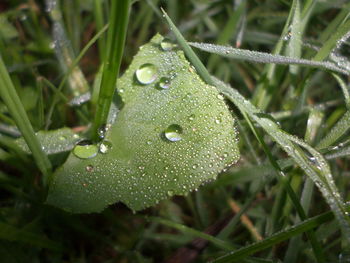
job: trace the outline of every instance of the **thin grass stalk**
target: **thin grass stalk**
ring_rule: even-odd
[[[116,88],[116,84],[122,57],[126,35],[128,22],[129,18],[130,0],[126,0],[122,1],[112,1],[111,5],[110,20],[110,25],[108,31],[106,49],[107,47],[106,60],[104,61],[104,65],[96,112],[92,130],[92,137],[95,141],[99,140],[99,129],[103,127],[107,122],[108,114],[112,101],[114,92]]]

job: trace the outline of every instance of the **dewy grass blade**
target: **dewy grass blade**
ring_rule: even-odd
[[[313,60],[317,61],[321,61],[328,57],[329,55],[337,45],[340,40],[350,31],[350,20],[347,20],[347,21],[337,28],[337,29],[325,43],[314,57]],[[349,71],[348,74],[346,75],[349,75]]]
[[[64,86],[70,75],[78,64],[79,62],[89,49],[102,35],[107,29],[108,28],[108,24],[107,24],[90,40],[75,59],[67,71],[60,83],[57,89],[58,92],[61,92]],[[53,114],[54,108],[58,101],[57,94],[56,92],[54,101],[53,102],[50,106],[48,113],[46,116],[46,128],[47,130],[50,123],[50,122],[52,114]]]
[[[332,128],[321,141],[317,144],[316,148],[319,149],[323,149],[331,145],[337,141],[341,136],[349,130],[350,126],[350,111],[348,110]]]
[[[307,67],[314,67],[334,71],[346,75],[350,75],[350,73],[332,62],[328,61],[323,62],[304,59],[300,59],[279,55],[275,55],[267,53],[255,51],[234,48],[226,46],[217,45],[205,43],[199,43],[191,42],[190,45],[204,51],[211,53],[217,54],[228,58],[258,63],[269,63],[287,65],[299,65]]]
[[[54,40],[54,47],[57,59],[58,59],[65,74],[71,66],[74,59],[74,54],[72,46],[66,35],[63,19],[62,20],[63,16],[60,7],[60,1],[56,0],[46,0],[47,10],[53,22],[53,27],[52,32]],[[79,67],[75,66],[72,71],[72,74],[69,75],[69,86],[74,96],[78,96],[79,94],[87,92],[89,88],[87,81],[85,78],[83,73]]]
[[[347,214],[344,208],[344,203],[335,185],[328,165],[323,156],[306,143],[296,137],[292,136],[281,130],[279,126],[273,121],[268,118],[259,117],[260,110],[258,109],[247,100],[236,90],[217,80],[212,79],[209,73],[178,30],[167,15],[163,9],[164,15],[175,35],[180,45],[189,59],[196,68],[198,73],[207,83],[217,87],[219,91],[223,93],[226,97],[238,107],[241,112],[246,114],[262,127],[280,146],[305,172],[315,183],[322,193],[325,199],[335,214],[341,227],[345,243],[350,243],[350,225]],[[304,148],[312,155],[310,160],[307,154],[300,149],[299,145]]]
[[[302,40],[301,42],[302,33],[302,29],[300,5],[300,1],[298,0],[294,0],[293,3],[294,9],[293,7],[294,14],[293,12],[293,17],[290,28],[291,28],[290,34],[290,38],[288,42],[286,47],[286,51],[287,57],[292,57],[298,59],[300,59],[301,53],[301,48]],[[298,70],[298,67],[294,65],[291,65],[289,70],[291,74],[296,75]]]
[[[51,172],[51,164],[48,158],[42,150],[40,143],[37,138],[23,106],[18,95],[4,64],[0,54],[0,95],[5,103],[17,126],[21,132],[28,146],[32,152],[34,158],[40,170],[44,176],[44,182],[47,182],[49,180],[49,176]]]
[[[129,16],[130,0],[126,0],[124,1],[112,1],[110,17],[110,25],[108,31],[106,48],[107,50],[105,58],[101,84],[95,117],[92,130],[93,134],[92,137],[96,142],[99,138],[98,131],[102,126],[106,124],[111,103],[116,86],[116,82],[119,72],[124,46]]]

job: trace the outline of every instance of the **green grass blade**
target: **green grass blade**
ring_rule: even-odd
[[[104,34],[108,27],[108,23],[90,40],[75,59],[70,66],[67,71],[60,83],[57,89],[57,92],[55,92],[55,96],[53,101],[46,116],[46,130],[50,124],[50,121],[55,107],[59,99],[58,97],[62,97],[63,96],[59,95],[63,88],[70,75],[78,64],[79,62],[93,44]]]
[[[52,32],[54,40],[54,46],[56,55],[65,74],[71,66],[74,59],[74,52],[71,44],[66,35],[64,24],[63,17],[60,7],[60,0],[46,0],[47,10],[53,22],[53,27]],[[88,91],[89,90],[89,86],[85,78],[83,73],[77,65],[75,65],[72,70],[72,74],[69,74],[69,86],[73,95],[77,96]]]
[[[310,146],[299,139],[281,130],[275,122],[268,118],[259,117],[261,111],[254,106],[247,100],[236,90],[229,87],[220,81],[212,79],[209,73],[199,59],[192,50],[165,12],[163,11],[164,15],[175,35],[180,45],[184,50],[185,53],[196,68],[198,73],[207,83],[217,87],[219,91],[223,93],[228,99],[236,105],[241,112],[246,114],[262,127],[280,146],[305,172],[315,183],[318,187],[331,208],[334,212],[339,222],[342,229],[344,240],[350,244],[350,223],[348,219],[347,214],[344,208],[344,203],[335,185],[328,165],[323,156]],[[305,153],[299,146],[305,149],[309,153]],[[311,153],[312,161],[308,157]]]
[[[350,111],[348,110],[341,118],[332,128],[321,141],[317,144],[316,148],[319,149],[323,149],[331,145],[337,141],[350,127]]]
[[[242,1],[229,17],[229,19],[226,24],[222,31],[219,35],[216,42],[217,44],[222,45],[226,44],[235,34],[237,30],[237,26],[242,16],[246,7],[246,1]],[[218,63],[218,58],[211,55],[208,60],[208,61],[207,67],[210,72]]]
[[[181,46],[185,53],[196,69],[200,77],[202,77],[205,82],[209,84],[214,86],[214,82],[211,77],[204,65],[202,63],[188,44],[180,32],[173,23],[169,16],[166,13],[162,8],[163,14],[164,16],[170,26],[170,28],[173,32],[175,35],[177,40]]]
[[[0,54],[0,95],[5,103],[17,126],[21,132],[28,146],[32,153],[38,167],[44,176],[44,181],[47,181],[51,172],[51,164],[48,158],[42,150],[40,143],[37,138],[23,106],[18,95],[4,64]]]
[[[31,232],[25,230],[19,229],[11,225],[1,222],[0,223],[0,239],[2,239],[10,241],[15,241],[28,244],[39,248],[44,248],[56,251],[61,251],[62,247],[60,243],[50,240],[46,238],[35,233],[31,233]]]
[[[202,232],[186,226],[181,224],[177,223],[161,218],[156,217],[153,217],[149,218],[152,222],[159,223],[176,229],[184,233],[184,234],[204,239],[210,242],[214,245],[222,249],[227,250],[232,250],[233,246],[226,242],[217,238]]]
[[[105,23],[104,22],[103,11],[102,7],[103,3],[99,0],[94,0],[94,17],[97,31],[101,31]],[[100,59],[104,60],[105,53],[104,51],[105,43],[105,39],[103,38],[99,38],[98,42],[98,46],[99,54]]]
[[[302,40],[301,42],[302,34],[302,27],[301,18],[300,1],[298,0],[294,0],[293,5],[295,6],[294,11],[293,18],[291,24],[290,38],[286,47],[286,53],[287,57],[300,58],[301,56],[301,48]],[[298,67],[294,65],[291,65],[289,70],[291,74],[296,75],[298,70]]]
[[[308,67],[312,67],[334,71],[346,75],[350,75],[350,73],[342,68],[337,66],[336,64],[330,61],[324,61],[324,62],[301,59],[279,55],[275,55],[267,53],[255,51],[234,48],[226,46],[217,45],[205,43],[195,43],[191,42],[190,45],[199,49],[207,52],[216,54],[232,59],[258,63],[269,63],[287,65],[298,65]]]
[[[93,134],[92,136],[94,140],[98,140],[99,136],[98,131],[102,126],[106,124],[110,107],[115,89],[123,52],[127,28],[129,18],[130,0],[126,0],[124,1],[112,1],[110,17],[110,25],[108,31],[106,49],[107,49],[102,78],[99,95],[96,112],[92,130]]]
[[[322,47],[314,57],[313,60],[317,61],[321,61],[328,57],[329,55],[332,51],[337,45],[339,40],[341,40],[350,30],[350,20],[347,20],[347,21],[337,28],[337,29],[331,36],[324,44]]]
[[[317,227],[333,219],[334,217],[333,213],[329,211],[320,215],[313,217],[283,231],[277,233],[267,238],[260,242],[258,242],[235,251],[212,261],[214,263],[226,263],[246,257],[255,253],[263,250],[290,238],[301,234],[307,231]],[[348,206],[346,211],[350,211],[349,206]]]

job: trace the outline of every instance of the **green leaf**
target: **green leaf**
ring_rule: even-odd
[[[72,153],[65,164],[55,174],[49,192],[48,203],[76,213],[102,211],[107,205],[120,201],[134,210],[141,210],[173,195],[185,195],[190,191],[197,189],[203,183],[216,178],[218,173],[238,160],[239,156],[234,120],[222,97],[215,88],[204,83],[185,59],[182,51],[162,49],[162,37],[157,34],[150,43],[142,47],[130,66],[118,83],[119,90],[124,106],[118,114],[115,124],[111,125],[105,135],[105,141],[101,143],[99,153],[91,159],[80,159]]]

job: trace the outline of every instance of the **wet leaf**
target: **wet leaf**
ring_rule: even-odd
[[[161,47],[162,37],[157,34],[150,43],[142,47],[130,66],[118,83],[119,90],[124,106],[118,114],[115,124],[108,127],[103,141],[99,146],[99,152],[95,157],[83,159],[71,153],[66,163],[54,175],[47,202],[69,211],[77,213],[102,211],[108,205],[121,201],[134,210],[141,210],[173,195],[185,195],[207,181],[214,179],[220,171],[236,162],[239,157],[234,119],[225,104],[223,98],[214,87],[206,85],[198,76],[185,58],[182,51],[171,49],[163,50]]]

